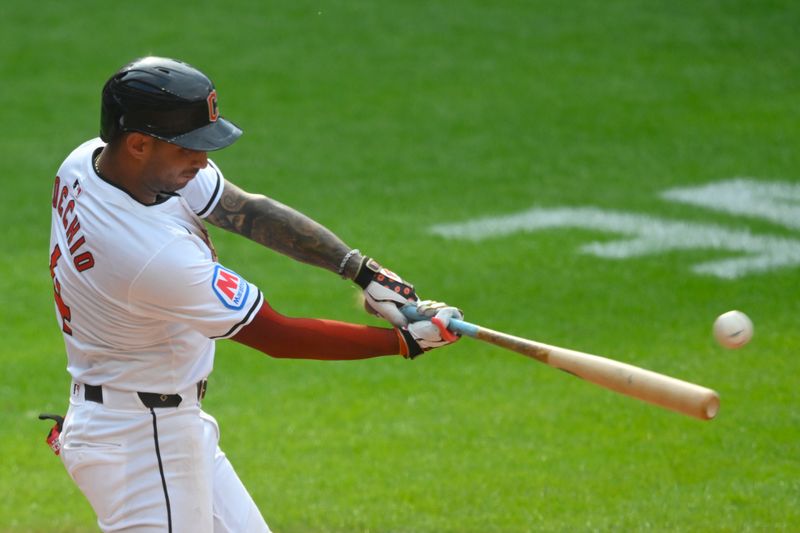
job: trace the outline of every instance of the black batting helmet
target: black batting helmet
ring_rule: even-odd
[[[136,60],[123,67],[105,83],[102,93],[100,138],[108,143],[124,132],[133,131],[143,133],[189,149],[201,151],[214,151],[228,146],[241,136],[243,130],[220,116],[216,91],[212,82],[206,75],[188,64],[168,58],[147,57]]]

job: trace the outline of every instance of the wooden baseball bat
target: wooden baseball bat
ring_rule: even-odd
[[[718,393],[708,388],[604,357],[550,345],[500,332],[461,320],[451,319],[447,328],[452,332],[467,336],[511,350],[610,390],[693,417],[704,420],[710,420],[716,416],[720,403]],[[411,305],[402,310],[413,319],[415,310]]]

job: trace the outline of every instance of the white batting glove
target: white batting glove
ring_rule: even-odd
[[[463,313],[457,308],[448,305],[444,303],[427,300],[417,303],[417,313],[427,318],[409,323],[407,327],[398,329],[402,341],[401,346],[402,355],[407,358],[412,359],[426,351],[456,342],[460,337],[447,329],[451,319],[463,320]]]
[[[405,305],[417,302],[418,298],[412,284],[406,282],[396,274],[384,268],[372,258],[364,257],[354,279],[355,283],[362,287],[365,300],[365,307],[367,311],[388,321],[396,327],[401,328],[408,325],[408,320],[399,309]]]

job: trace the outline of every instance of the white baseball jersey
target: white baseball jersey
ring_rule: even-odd
[[[123,190],[99,177],[93,168],[93,155],[105,145],[100,139],[93,139],[76,148],[61,165],[53,188],[50,250],[57,318],[65,340],[68,357],[68,370],[75,381],[130,391],[169,393],[183,390],[209,375],[212,368],[216,338],[231,337],[252,319],[264,300],[259,289],[217,262],[205,236],[202,218],[211,212],[221,196],[224,182],[221,172],[212,162],[181,190],[156,205],[142,205]]]

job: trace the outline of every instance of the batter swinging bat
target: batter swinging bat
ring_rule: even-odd
[[[624,363],[598,356],[549,345],[500,332],[461,320],[451,319],[448,326],[450,331],[496,345],[519,353],[610,390],[690,416],[704,420],[709,420],[715,417],[719,409],[719,396],[717,392],[704,387]],[[403,312],[413,320],[416,311],[413,306],[403,307]]]

